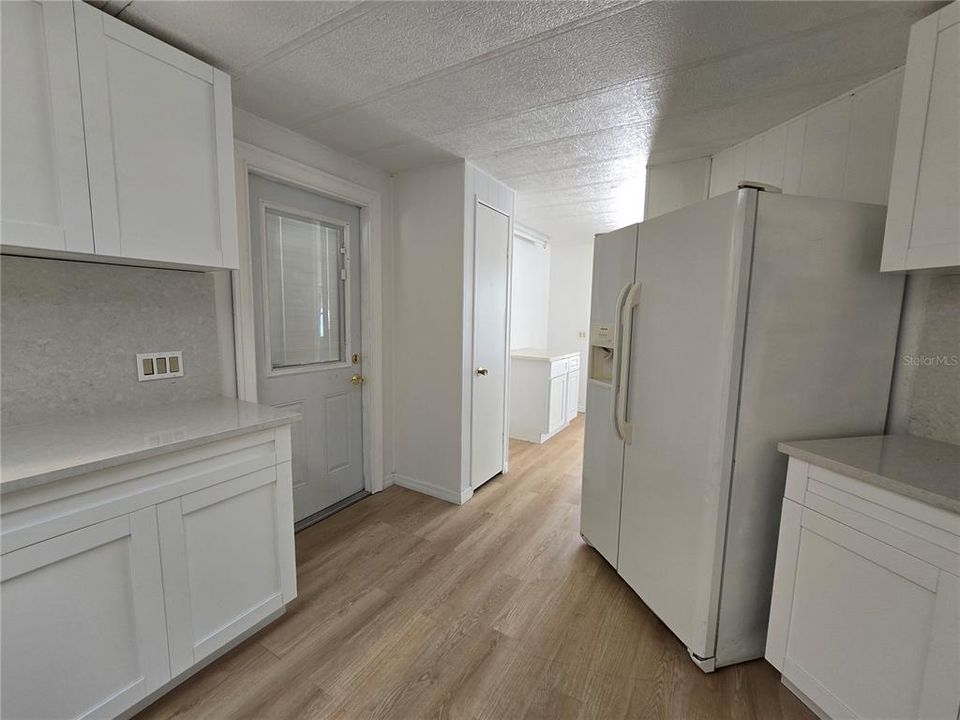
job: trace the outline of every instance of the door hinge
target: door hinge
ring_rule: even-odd
[[[340,279],[344,281],[347,279],[347,273],[346,269],[341,269],[340,272]]]

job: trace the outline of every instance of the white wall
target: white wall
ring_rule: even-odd
[[[549,304],[548,343],[550,348],[563,351],[580,351],[582,369],[586,368],[588,346],[593,260],[593,238],[586,242],[556,242],[551,245]],[[578,409],[583,412],[585,408],[587,382],[581,381],[579,389]]]
[[[395,426],[395,469],[397,482],[454,501],[460,497],[462,456],[461,434],[463,357],[464,165],[462,161],[399,173],[394,180],[395,203],[394,326]]]
[[[710,184],[710,197],[735,189],[740,180],[757,180],[780,187],[786,193],[881,204],[887,203],[903,73],[903,69],[898,69],[795,118],[713,156]]]
[[[515,349],[529,347],[542,348],[547,346],[548,339],[551,245],[515,231],[514,238],[512,264],[511,319],[510,347]]]
[[[710,182],[711,157],[703,157],[681,162],[647,167],[646,196],[644,211],[644,220],[678,209],[707,198]]]
[[[394,334],[395,412],[395,482],[452,502],[464,502],[472,493],[470,488],[471,402],[473,383],[473,356],[474,204],[478,200],[510,216],[512,226],[514,191],[463,160],[400,173],[395,177]]]

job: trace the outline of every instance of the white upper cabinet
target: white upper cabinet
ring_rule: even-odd
[[[23,0],[0,3],[2,67],[2,198],[2,241],[4,246],[39,249],[48,251],[93,252],[94,247],[89,199],[73,8],[70,3],[52,2],[43,4]]]
[[[96,250],[98,254],[168,263],[238,268],[230,76],[85,4],[75,4],[77,42]]]
[[[94,254],[113,261],[210,268],[238,268],[238,254],[230,76],[82,2],[2,2],[2,239],[4,251],[23,254]]]
[[[955,2],[915,24],[911,30],[897,135],[881,270],[898,271],[960,267],[960,135],[960,3]]]

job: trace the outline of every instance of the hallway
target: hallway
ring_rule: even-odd
[[[814,718],[780,683],[776,671],[762,660],[703,675],[687,657],[684,648],[578,534],[583,421],[583,416],[545,445],[511,442],[509,475],[489,482],[462,508],[394,486],[296,535],[299,596],[282,619],[257,634],[137,716],[143,720],[166,718],[398,718],[514,719],[525,718],[646,718],[766,720]]]

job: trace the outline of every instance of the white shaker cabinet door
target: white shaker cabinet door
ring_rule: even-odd
[[[832,718],[915,718],[956,720],[960,696],[956,682],[960,652],[957,623],[957,578],[907,553],[806,508],[800,508],[786,500],[784,518],[793,517],[781,533],[779,554],[767,655],[775,667],[782,656],[782,674]],[[781,562],[789,566],[781,574]]]
[[[915,24],[911,30],[897,134],[881,269],[894,271],[960,267],[960,212],[956,203],[960,192],[960,3],[955,2]]]
[[[568,372],[567,379],[565,409],[565,420],[568,422],[576,418],[578,412],[579,390],[580,374],[579,370]]]
[[[565,410],[567,379],[567,375],[560,375],[549,380],[549,388],[548,423],[547,432],[551,433],[558,429],[566,422],[565,417]]]
[[[2,700],[0,714],[5,719],[111,718],[171,679],[162,601],[160,561],[156,510],[152,506],[4,554],[0,598],[2,609]]]
[[[158,505],[165,602],[172,672],[174,677],[277,611],[295,596],[293,536],[292,479],[288,461],[198,491]]]
[[[67,2],[46,2],[19,1],[0,3],[2,66],[2,163],[2,241],[5,247],[92,253],[94,249],[88,188],[73,6]]]
[[[230,76],[84,3],[75,3],[76,27],[94,230],[97,254],[162,263],[234,268],[238,265]]]

